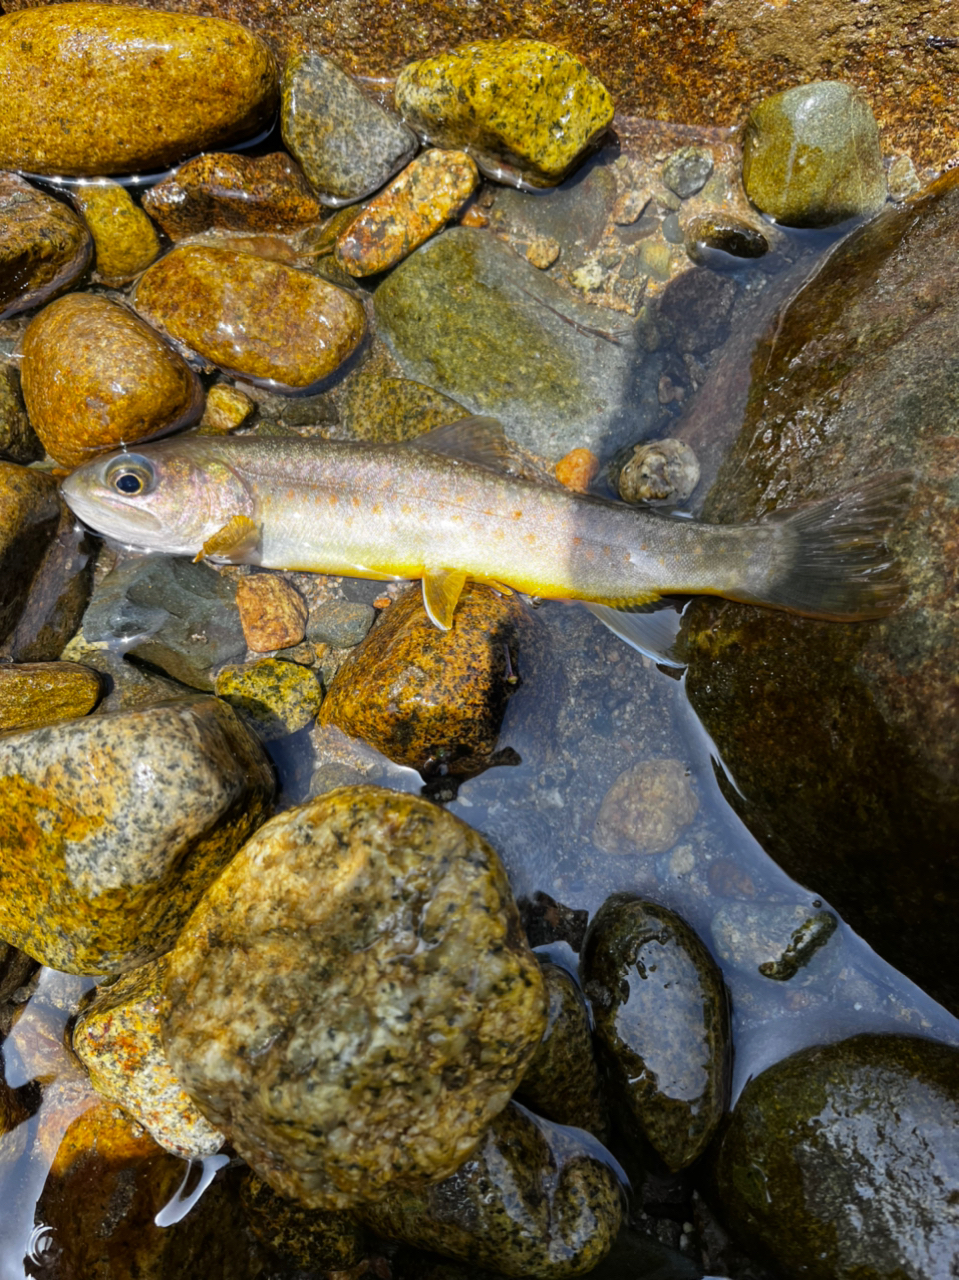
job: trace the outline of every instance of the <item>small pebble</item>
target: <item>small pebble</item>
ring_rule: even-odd
[[[651,193],[647,190],[631,190],[621,193],[617,198],[612,209],[611,218],[616,225],[626,226],[635,223],[643,213],[651,199]]]
[[[539,236],[529,241],[525,248],[525,255],[528,261],[537,269],[544,270],[551,266],[558,258],[560,253],[560,245],[554,238],[546,236]]]
[[[564,456],[556,465],[555,470],[556,478],[566,487],[577,492],[587,493],[599,470],[599,459],[589,449],[577,448]]]
[[[376,616],[375,607],[363,603],[347,601],[329,601],[311,610],[307,624],[306,633],[307,639],[313,643],[330,645],[335,648],[350,648],[360,643],[369,631]]]
[[[160,254],[160,242],[150,219],[134,202],[127,188],[117,183],[101,179],[93,183],[82,183],[73,188],[71,194],[74,205],[82,215],[93,236],[95,247],[95,269],[100,282],[114,286],[129,282],[153,262]]]
[[[645,761],[627,770],[616,779],[604,797],[594,828],[593,841],[601,849],[610,854],[659,854],[671,849],[681,833],[695,817],[700,805],[685,768],[678,759]]]
[[[250,649],[259,652],[277,650],[298,644],[304,639],[307,616],[307,605],[297,591],[280,575],[259,573],[243,577],[237,585],[236,599],[245,638]]]
[[[633,503],[655,501],[682,502],[689,498],[699,481],[700,471],[698,460],[692,449],[680,440],[667,438],[634,446],[633,452],[621,468],[615,480],[615,486],[624,501]],[[681,395],[664,397],[661,388],[660,401],[665,403],[672,399],[682,399]]]
[[[713,171],[714,161],[711,153],[703,148],[692,146],[688,146],[678,150],[669,157],[663,166],[662,179],[667,188],[682,199],[687,199],[701,190]]]
[[[204,412],[198,428],[200,434],[209,435],[225,435],[239,427],[249,417],[256,407],[254,401],[242,391],[225,383],[217,383],[208,390]]]

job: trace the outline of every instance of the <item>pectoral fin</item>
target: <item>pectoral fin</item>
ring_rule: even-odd
[[[437,628],[446,631],[451,628],[456,605],[465,584],[467,575],[464,571],[449,569],[426,569],[422,581],[422,589],[424,606],[430,619]]]
[[[260,527],[247,516],[236,514],[225,525],[205,541],[200,551],[194,559],[194,564],[210,556],[215,556],[237,561],[257,547],[260,539]]]

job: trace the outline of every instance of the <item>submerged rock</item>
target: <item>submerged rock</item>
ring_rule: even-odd
[[[73,973],[116,974],[168,950],[204,888],[267,814],[273,791],[273,774],[261,749],[226,705],[211,698],[71,721],[0,738],[0,865],[6,890],[0,901],[0,936],[51,967]]]
[[[168,336],[231,374],[270,384],[276,391],[306,390],[333,373],[359,344],[365,330],[365,311],[357,298],[317,277],[275,261],[226,248],[204,245],[178,246],[145,273],[138,284],[135,299],[136,309]]]
[[[511,39],[500,41],[480,41],[406,66],[398,78],[395,90],[396,104],[408,123],[435,146],[469,150],[485,173],[500,180],[544,188],[560,182],[588,146],[605,131],[612,119],[613,103],[606,89],[574,56],[541,41]]]
[[[743,145],[743,181],[746,193],[759,210],[787,226],[804,227],[828,226],[878,211],[886,200],[886,184],[877,124],[864,93],[841,81],[818,81],[774,94],[754,107],[746,122]]]
[[[0,364],[0,458],[24,465],[41,459],[44,455],[44,449],[29,422],[21,394],[19,375],[13,364]]]
[[[959,1158],[955,1138],[959,1122],[959,1049],[919,1038],[864,1034],[830,1045],[807,1048],[772,1066],[746,1084],[724,1132],[715,1162],[717,1191],[724,1216],[745,1245],[762,1251],[785,1276],[818,1280],[884,1280],[893,1275],[915,1278],[950,1275],[959,1260],[957,1209],[959,1202]]]
[[[951,172],[903,208],[890,207],[841,243],[786,309],[777,315],[748,359],[754,375],[738,435],[708,495],[702,517],[720,522],[753,520],[766,512],[857,487],[864,478],[908,467],[915,486],[890,539],[909,597],[906,605],[887,619],[854,625],[821,623],[730,602],[695,601],[683,621],[688,694],[736,785],[724,788],[730,803],[788,874],[829,902],[880,954],[955,1010],[959,1010],[959,975],[953,963],[954,920],[959,907],[959,707],[953,694],[959,658],[959,619],[953,606],[959,529],[955,338],[959,328],[959,176]]]
[[[472,1152],[489,1120],[505,1106],[542,1034],[546,1017],[542,976],[524,938],[503,868],[492,848],[465,824],[427,801],[373,787],[343,787],[281,814],[249,841],[203,899],[173,951],[166,987],[164,1040],[171,1062],[190,1095],[261,1177],[282,1194],[314,1207],[341,1208],[382,1198],[391,1189],[446,1177]]]
[[[699,807],[699,800],[690,783],[687,770],[679,760],[670,759],[643,761],[620,774],[604,796],[595,824],[593,842],[607,853],[652,855],[666,852],[673,847],[682,831],[694,819]]]
[[[60,520],[30,583],[24,607],[13,629],[0,646],[0,658],[17,663],[47,663],[59,658],[65,645],[76,633],[89,598],[94,570],[94,544],[84,528],[61,500]]]
[[[105,284],[118,285],[130,281],[154,261],[160,253],[160,242],[153,225],[142,209],[135,205],[127,187],[101,179],[95,183],[81,183],[71,190],[72,199],[93,234],[96,254],[96,277]]]
[[[622,465],[614,470],[612,478],[620,497],[626,502],[682,502],[690,497],[699,481],[701,471],[694,451],[681,440],[665,438],[651,442],[634,445]]]
[[[44,174],[101,175],[161,168],[212,146],[250,136],[268,121],[276,100],[276,70],[269,48],[246,28],[215,18],[172,14],[111,4],[73,3],[67,11],[56,5],[0,17],[0,81],[4,86],[4,110],[0,119],[0,167]]]
[[[695,146],[687,146],[678,150],[668,157],[662,169],[662,180],[667,188],[682,199],[687,199],[701,190],[713,172],[714,162],[711,152],[704,148]]]
[[[146,322],[125,307],[93,294],[72,294],[48,305],[28,326],[22,342],[21,383],[30,421],[49,454],[68,468],[89,460],[94,453],[123,443],[129,445],[188,424],[202,414],[203,389],[190,367]]]
[[[600,1143],[588,1142],[586,1134],[542,1121],[514,1103],[493,1120],[477,1150],[446,1180],[419,1190],[395,1190],[383,1202],[363,1208],[363,1218],[380,1233],[473,1264],[492,1267],[498,1275],[551,1280],[590,1273],[609,1251],[621,1225],[623,1190],[615,1164]]]
[[[41,192],[16,174],[0,172],[0,318],[28,309],[68,287],[88,266],[92,252],[92,239],[83,222],[64,204]]]
[[[307,1208],[279,1195],[251,1170],[247,1170],[240,1185],[240,1198],[249,1228],[261,1243],[294,1267],[302,1271],[345,1272],[362,1260],[364,1249],[364,1233],[362,1227],[350,1211]]]
[[[634,1117],[648,1142],[671,1170],[684,1169],[703,1153],[722,1118],[729,1091],[731,1049],[728,1001],[721,973],[697,935],[680,917],[666,908],[625,892],[610,897],[591,922],[581,954],[581,972],[596,1022],[597,1036],[615,1095]]]
[[[785,981],[795,976],[829,940],[836,931],[838,920],[833,913],[800,904],[795,906],[760,903],[735,902],[721,906],[712,919],[711,930],[717,955],[726,963],[774,980]]]

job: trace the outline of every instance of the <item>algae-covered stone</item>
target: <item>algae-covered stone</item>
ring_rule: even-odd
[[[813,1280],[883,1280],[894,1275],[919,1279],[952,1275],[959,1261],[959,1152],[955,1143],[959,1122],[959,1049],[933,1041],[903,1036],[864,1034],[829,1045],[807,1048],[765,1070],[746,1084],[723,1135],[715,1162],[716,1184],[724,1216],[743,1243],[768,1255],[781,1274]]]
[[[382,372],[389,357],[382,356],[378,361],[375,354],[358,369],[345,385],[340,407],[341,423],[349,438],[396,444],[467,416],[469,412],[459,403],[422,383]]]
[[[323,695],[321,686],[312,671],[296,663],[268,658],[247,666],[229,666],[221,669],[216,678],[215,692],[249,720],[259,735],[269,741],[300,730],[310,724],[318,712]]]
[[[432,149],[410,163],[385,190],[373,198],[337,241],[335,252],[337,260],[352,276],[365,276],[386,270],[399,262],[457,215],[478,184],[479,179],[475,163],[463,152]]]
[[[365,330],[365,311],[359,299],[317,277],[275,261],[217,246],[194,245],[177,247],[146,271],[136,288],[136,309],[168,336],[228,372],[273,386],[277,390],[306,390],[335,371],[357,346]]]
[[[198,427],[199,434],[221,435],[230,433],[242,424],[255,410],[255,405],[251,398],[237,388],[224,383],[217,383],[208,390],[203,416]]]
[[[463,822],[426,801],[375,787],[344,787],[279,815],[252,837],[203,898],[172,952],[164,1012],[164,1040],[172,1065],[196,1103],[261,1177],[280,1193],[314,1207],[341,1208],[382,1197],[389,1189],[447,1176],[472,1152],[489,1120],[505,1106],[542,1034],[546,1019],[542,976],[524,938],[503,868],[492,848]]]
[[[98,673],[87,667],[70,662],[45,662],[39,663],[0,665],[0,732],[38,728],[44,725],[85,716],[92,710],[100,697],[102,686]]]
[[[273,792],[273,774],[260,748],[226,705],[211,698],[83,719],[0,738],[0,936],[51,967],[73,973],[114,974],[140,964],[169,948],[204,888],[266,814]]]
[[[252,1171],[247,1170],[240,1185],[240,1195],[249,1228],[260,1241],[286,1262],[301,1270],[343,1272],[356,1265],[363,1257],[364,1235],[362,1227],[350,1211],[307,1208],[279,1195]]]
[[[446,1180],[418,1190],[395,1190],[381,1203],[362,1208],[363,1219],[382,1234],[474,1264],[492,1267],[497,1274],[551,1280],[590,1273],[610,1250],[622,1220],[622,1189],[616,1167],[601,1144],[540,1119],[513,1103],[492,1122],[477,1150]]]
[[[524,1075],[516,1097],[541,1115],[559,1124],[588,1130],[601,1139],[605,1136],[608,1122],[601,1084],[594,1055],[590,1014],[585,998],[575,979],[563,968],[549,962],[541,962],[548,998],[547,1026],[542,1040]]]
[[[122,443],[128,445],[193,422],[202,412],[203,394],[199,380],[184,360],[132,311],[103,297],[89,294],[72,294],[49,305],[30,322],[22,341],[21,384],[31,422],[49,454],[59,462],[71,467],[89,459],[93,453]]]
[[[648,855],[663,853],[672,848],[682,831],[695,817],[700,804],[689,780],[688,771],[679,760],[670,759],[641,762],[620,774],[604,796],[595,824],[593,838],[598,847],[609,853],[636,853]]]
[[[0,116],[0,167],[45,174],[100,175],[164,167],[210,146],[243,138],[269,121],[276,97],[276,71],[271,52],[261,40],[240,26],[217,19],[103,4],[74,3],[67,9],[56,5],[0,17],[0,82],[4,87],[4,109]]]
[[[581,971],[594,1014],[598,1039],[615,1094],[631,1111],[652,1147],[672,1171],[685,1168],[703,1153],[722,1117],[729,1090],[731,1051],[728,1000],[720,971],[695,932],[671,910],[627,893],[618,893],[609,898],[589,925],[581,957]]]
[[[518,674],[524,670],[523,650],[534,641],[535,624],[527,608],[516,595],[504,596],[483,585],[468,582],[457,605],[451,629],[444,632],[435,627],[424,610],[418,585],[396,601],[361,646],[348,656],[333,679],[320,712],[320,723],[333,725],[376,748],[391,759],[431,775],[469,777],[491,764],[507,703],[518,684]]]
[[[206,1120],[183,1091],[166,1058],[160,1038],[159,1005],[168,957],[162,957],[122,975],[99,991],[82,1012],[73,1029],[72,1046],[98,1092],[130,1113],[164,1149],[187,1159],[216,1153],[225,1140]]]
[[[106,284],[117,285],[130,281],[154,261],[161,251],[159,239],[149,218],[134,202],[127,187],[101,179],[95,183],[81,183],[72,189],[72,198],[93,235],[96,253],[95,267],[99,280]]]
[[[281,128],[285,144],[302,167],[309,182],[325,203],[336,205],[353,202],[380,188],[417,153],[418,139],[408,127],[361,91],[355,82],[327,58],[312,52],[297,52],[287,61],[282,78]]]
[[[763,213],[788,226],[813,227],[834,225],[849,218],[876,213],[886,200],[886,184],[879,141],[879,129],[864,93],[850,85],[839,81],[817,81],[773,95],[754,107],[746,122],[743,145],[743,183],[750,200]]]
[[[56,532],[60,515],[56,482],[52,476],[11,463],[0,462],[0,639],[5,639],[15,627],[22,612],[35,574]]]
[[[171,239],[178,240],[211,227],[243,231],[290,232],[317,222],[325,212],[312,193],[299,167],[285,153],[276,152],[263,156],[223,153],[201,155],[180,166],[175,173],[150,189],[143,195],[143,206]]]
[[[93,246],[91,236],[84,224],[66,205],[39,191],[16,174],[0,172],[0,319],[33,306],[67,287],[80,276],[89,263]]]
[[[489,176],[539,188],[557,184],[612,121],[613,103],[606,89],[574,56],[541,41],[510,39],[501,41],[479,41],[406,66],[396,81],[395,98],[404,119],[436,146],[468,150]]]

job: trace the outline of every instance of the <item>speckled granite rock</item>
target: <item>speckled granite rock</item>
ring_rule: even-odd
[[[123,975],[97,992],[91,1003],[84,1007],[72,1031],[72,1048],[89,1072],[92,1084],[102,1096],[118,1104],[143,1125],[161,1147],[186,1159],[216,1153],[224,1143],[224,1136],[212,1127],[190,1101],[173,1073],[162,1047],[158,1010],[168,957],[162,957]]]
[[[0,80],[4,85],[5,108],[0,121],[0,166],[46,174],[99,175],[163,167],[206,148],[250,135],[269,120],[276,94],[276,69],[268,47],[247,29],[214,18],[173,15],[103,4],[73,3],[69,9],[46,7],[0,18]]]
[[[610,125],[614,103],[604,87],[575,57],[541,41],[511,39],[500,41],[481,41],[408,65],[398,77],[395,92],[397,106],[409,124],[435,145],[469,150],[484,172],[500,180],[537,187],[552,186],[566,175],[586,148]]]
[[[0,458],[24,465],[42,458],[45,451],[28,420],[22,397],[18,372],[13,364],[0,364]]]
[[[57,530],[60,514],[56,482],[53,477],[12,463],[0,462],[0,639],[6,639],[17,624],[27,600],[32,580]]]
[[[564,968],[541,959],[548,1000],[547,1026],[543,1038],[522,1079],[516,1097],[540,1115],[559,1124],[586,1129],[602,1140],[606,1135],[608,1120],[599,1074],[593,1052],[591,1017],[585,998],[575,979]]]
[[[743,184],[750,199],[761,212],[788,226],[813,227],[834,225],[852,217],[876,213],[886,200],[886,185],[876,121],[865,95],[844,81],[819,81],[777,93],[754,107],[746,122],[743,145]]]
[[[67,287],[82,274],[90,262],[93,244],[90,234],[82,221],[64,204],[41,192],[16,174],[0,172],[0,318],[28,309]]]
[[[236,601],[241,623],[248,646],[253,651],[264,652],[285,648],[299,643],[304,637],[308,610],[306,603],[296,589],[278,574],[256,573],[239,579],[236,591]]]
[[[218,672],[215,684],[216,695],[226,701],[246,719],[260,736],[269,741],[297,731],[312,723],[319,709],[324,693],[313,671],[294,662],[268,658],[247,666],[227,666]]]
[[[45,725],[81,717],[89,713],[97,703],[103,689],[99,674],[87,667],[69,662],[47,662],[23,664],[0,664],[0,732],[38,728]]]
[[[325,203],[339,205],[362,199],[382,186],[415,155],[419,143],[413,131],[369,97],[332,61],[316,53],[297,53],[287,61],[282,80],[281,130],[286,146],[300,164],[311,185]]]
[[[926,1277],[951,1275],[959,1261],[956,1205],[959,1201],[959,1159],[955,1137],[959,1123],[959,1049],[933,1041],[903,1036],[863,1034],[837,1043],[807,1048],[769,1068],[747,1083],[726,1126],[715,1160],[716,1183],[724,1216],[741,1242],[769,1257],[778,1275],[815,1280],[882,1280],[890,1276]]]
[[[95,247],[95,262],[96,278],[108,285],[120,285],[131,280],[153,262],[160,253],[160,242],[152,223],[140,207],[134,203],[128,189],[119,184],[101,179],[95,183],[81,183],[71,190],[72,202],[82,215],[93,236]]]
[[[699,805],[698,798],[690,783],[687,770],[679,760],[669,759],[642,762],[621,773],[603,798],[594,828],[593,839],[596,845],[607,853],[660,854],[672,848],[682,831],[695,818]]]
[[[672,1171],[683,1169],[701,1156],[722,1118],[729,1091],[731,1052],[728,1000],[720,971],[693,930],[671,910],[627,893],[618,893],[609,898],[591,922],[581,953],[581,973],[595,1016],[597,1036],[615,1096],[628,1107],[649,1143]]]
[[[215,153],[198,156],[182,165],[173,174],[144,193],[143,207],[173,241],[212,227],[217,227],[243,231],[290,232],[317,222],[324,212],[295,162],[282,151],[262,156],[248,156],[232,153]]]
[[[426,614],[418,584],[397,600],[359,648],[348,655],[330,685],[319,716],[320,724],[334,724],[352,737],[361,739],[395,761],[420,770],[426,776],[469,777],[492,763],[507,702],[517,686],[525,646],[533,641],[535,621],[517,595],[501,596],[482,584],[467,583],[458,603],[450,631],[439,631]]]
[[[343,1272],[359,1263],[363,1256],[364,1234],[362,1226],[349,1211],[311,1209],[295,1203],[275,1192],[252,1171],[248,1169],[240,1185],[240,1195],[249,1228],[259,1240],[288,1264],[305,1271]]]
[[[365,328],[364,306],[353,296],[321,279],[278,262],[219,247],[194,245],[175,248],[145,273],[136,288],[136,309],[162,332],[228,372],[272,386],[276,390],[305,390],[333,373],[359,343]]]
[[[491,1123],[478,1150],[448,1179],[420,1190],[394,1191],[384,1202],[362,1209],[363,1218],[380,1233],[471,1263],[494,1268],[498,1275],[550,1279],[589,1273],[609,1251],[622,1220],[622,1190],[614,1164],[601,1145],[537,1118],[513,1103]]]
[[[127,308],[92,294],[72,294],[49,305],[32,320],[22,340],[21,384],[31,422],[49,454],[69,468],[89,459],[97,451],[150,438],[194,421],[202,413],[203,393],[199,380],[183,359],[165,343],[153,329]]]
[[[336,1208],[381,1198],[389,1189],[447,1176],[474,1149],[487,1123],[505,1105],[543,1032],[546,999],[539,969],[525,942],[504,871],[492,849],[464,823],[424,800],[374,787],[346,787],[279,815],[249,841],[200,902],[172,953],[163,1017],[164,1040],[172,1065],[191,1096],[262,1178],[280,1193],[315,1207]]]
[[[0,935],[49,966],[69,972],[112,975],[144,962],[170,947],[202,890],[266,814],[273,792],[273,774],[260,748],[224,703],[207,699],[79,720],[0,738],[0,873],[5,890],[0,901]]]
[[[352,276],[372,275],[394,266],[457,215],[478,184],[479,176],[474,161],[463,152],[431,149],[411,162],[385,190],[373,198],[337,241],[335,252],[337,260]]]

